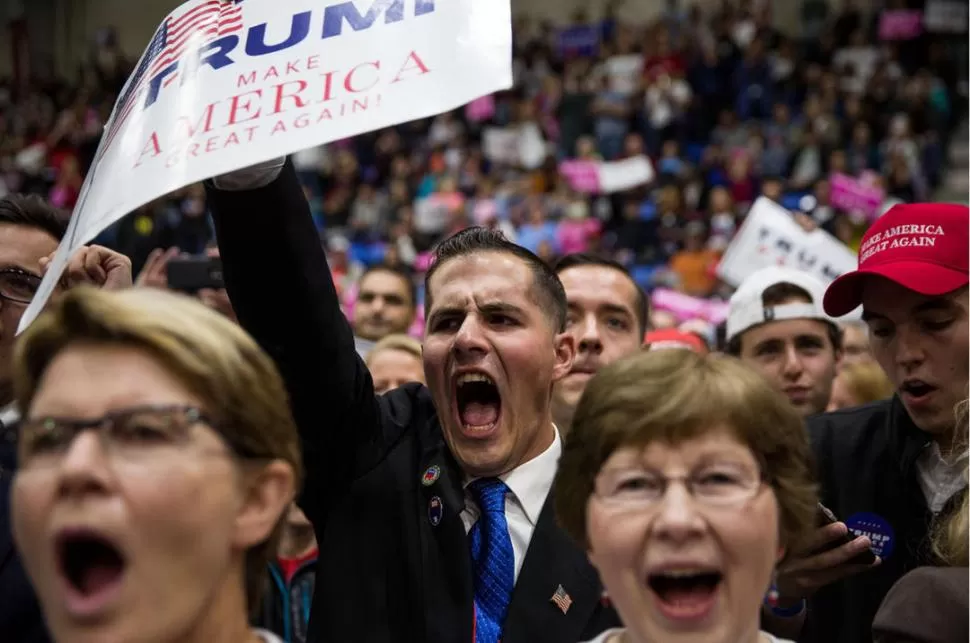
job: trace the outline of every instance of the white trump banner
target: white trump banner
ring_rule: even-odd
[[[789,211],[766,197],[759,197],[752,206],[744,222],[731,242],[717,268],[718,277],[733,287],[738,287],[747,276],[760,269],[772,266],[785,266],[808,272],[827,284],[842,274],[857,269],[857,254],[823,229],[818,229],[808,232],[795,221]]]
[[[174,10],[160,25],[115,106],[63,240],[34,299],[23,315],[19,331],[33,321],[48,299],[73,252],[129,212],[143,204],[186,185],[310,147],[454,109],[477,98],[512,86],[510,0],[191,0]]]

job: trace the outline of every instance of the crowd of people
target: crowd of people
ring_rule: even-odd
[[[514,88],[489,98],[485,111],[465,109],[300,152],[294,159],[348,311],[354,307],[359,274],[371,265],[391,265],[410,272],[419,298],[429,250],[445,236],[472,224],[492,226],[548,261],[565,254],[587,252],[619,260],[648,291],[659,284],[699,297],[728,297],[714,269],[753,201],[763,194],[804,215],[854,250],[873,215],[832,205],[832,176],[848,176],[880,190],[887,202],[927,200],[944,177],[948,138],[966,110],[965,55],[929,33],[913,41],[879,41],[878,13],[865,13],[848,2],[818,30],[806,19],[802,33],[784,34],[772,26],[770,4],[745,1],[708,16],[672,1],[659,20],[645,27],[624,24],[609,7],[605,16],[592,18],[581,11],[567,27],[520,18],[514,26]],[[38,193],[63,209],[73,207],[111,106],[132,65],[110,30],[104,31],[74,85],[52,79],[37,82],[13,100],[12,88],[0,88],[0,191]],[[156,247],[199,255],[213,239],[202,185],[192,185],[145,205],[104,234],[98,241],[131,257],[138,271]],[[579,193],[559,170],[562,160],[608,161],[647,154],[656,176],[650,183],[612,194]],[[497,131],[505,144],[490,143]]]
[[[544,643],[957,641],[968,638],[968,275],[970,208],[928,202],[945,169],[944,148],[965,106],[960,67],[943,42],[879,42],[875,20],[851,5],[786,36],[772,27],[768,3],[741,2],[707,16],[671,1],[659,21],[644,28],[579,13],[568,27],[520,19],[515,24],[514,87],[477,105],[315,148],[184,188],[139,208],[73,257],[46,312],[15,342],[15,330],[65,229],[112,104],[132,67],[110,30],[102,33],[76,84],[38,79],[28,90],[0,85],[0,520],[0,624],[0,638],[20,643],[103,641],[320,641]],[[858,269],[828,284],[801,270],[773,267],[751,273],[734,287],[717,279],[716,265],[759,195],[786,207],[805,229],[823,228],[858,254]],[[654,180],[611,194],[582,193],[559,171],[562,160],[607,162],[649,157]],[[880,188],[890,202],[875,215],[832,205],[830,178],[846,175]],[[652,303],[657,286],[725,303],[724,323],[678,316]],[[189,287],[173,268],[190,258],[220,274]],[[511,144],[499,152],[487,141],[498,132]]]

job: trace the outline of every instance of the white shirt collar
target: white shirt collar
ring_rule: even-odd
[[[562,443],[558,429],[554,424],[554,439],[547,449],[535,457],[498,477],[506,484],[534,527],[537,523],[543,507],[554,480],[562,448]],[[466,478],[465,487],[476,478]]]
[[[931,511],[935,514],[940,512],[951,497],[967,486],[967,465],[970,454],[965,450],[957,454],[952,455],[949,459],[943,457],[937,443],[933,441],[930,446],[924,450],[917,461],[918,480]]]

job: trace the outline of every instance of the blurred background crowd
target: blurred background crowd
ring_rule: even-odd
[[[356,304],[359,276],[370,266],[387,265],[412,279],[417,304],[421,304],[421,275],[434,242],[469,225],[489,225],[546,259],[580,251],[620,260],[645,289],[673,288],[693,297],[724,299],[731,289],[719,281],[714,269],[754,200],[763,194],[793,211],[805,227],[821,227],[854,251],[871,218],[831,203],[831,178],[838,174],[866,183],[891,203],[934,199],[963,201],[966,197],[967,42],[965,34],[889,33],[883,25],[883,13],[907,8],[907,2],[890,2],[882,9],[816,0],[801,3],[800,33],[781,33],[773,24],[771,3],[725,0],[714,13],[672,0],[651,24],[634,24],[618,19],[620,3],[609,4],[601,16],[578,11],[566,26],[518,16],[514,29],[515,87],[450,113],[302,151],[294,158],[348,311]],[[114,102],[138,54],[121,50],[116,30],[105,27],[72,78],[35,77],[25,86],[0,79],[0,192],[38,193],[65,210],[73,207]],[[149,203],[108,230],[97,241],[131,256],[137,273],[154,250],[174,248],[186,254],[201,254],[214,240],[202,185],[193,185]],[[650,159],[652,178],[629,189],[603,194],[580,193],[560,170],[562,160],[612,161],[644,155]],[[663,327],[686,321],[657,310],[652,326]],[[412,330],[420,332],[420,312]]]

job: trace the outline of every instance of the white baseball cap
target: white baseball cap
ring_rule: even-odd
[[[815,277],[805,272],[783,267],[768,267],[760,270],[748,276],[730,298],[728,315],[726,322],[726,341],[730,341],[748,329],[767,322],[792,319],[815,319],[835,323],[833,319],[825,314],[822,304],[826,286]],[[807,292],[811,299],[811,303],[801,301],[766,307],[763,303],[763,294],[767,289],[782,283],[794,285]]]

